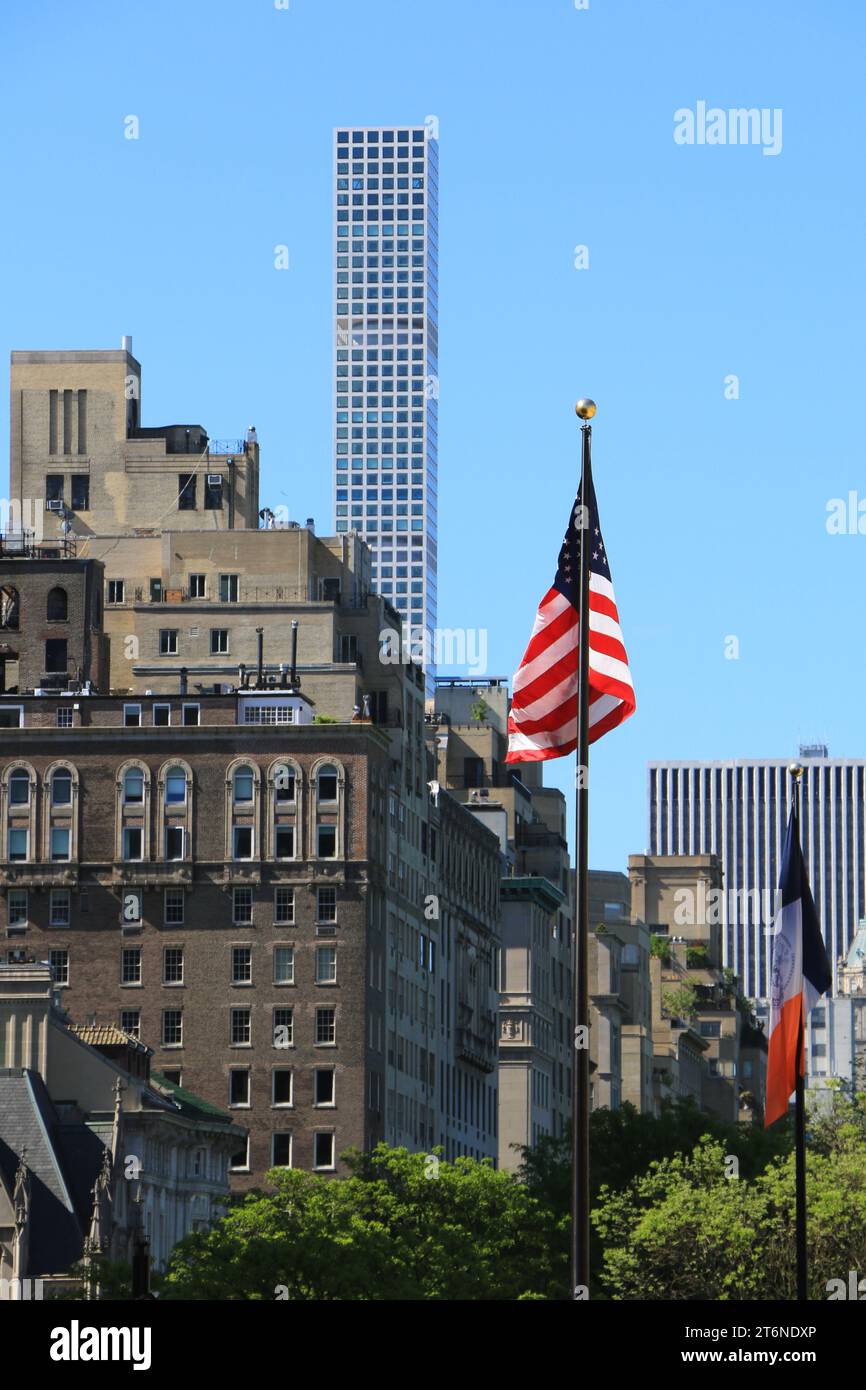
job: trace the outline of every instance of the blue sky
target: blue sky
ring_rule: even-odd
[[[718,0],[593,0],[581,11],[569,0],[367,0],[290,0],[286,11],[265,0],[148,0],[147,5],[7,1],[2,10],[5,217],[0,225],[3,348],[115,347],[128,332],[143,368],[143,422],[200,421],[214,437],[239,435],[254,422],[262,445],[262,501],[331,528],[331,130],[337,124],[440,122],[440,626],[489,629],[489,674],[511,676],[522,653],[538,599],[551,580],[577,477],[579,436],[572,403],[585,393],[599,401],[593,456],[600,511],[637,692],[638,714],[592,750],[592,867],[617,868],[646,847],[645,764],[649,758],[783,755],[818,737],[837,755],[862,755],[866,649],[860,635],[866,536],[827,534],[827,501],[866,489],[859,407],[864,376],[863,177],[866,10],[857,0]],[[674,143],[674,111],[711,106],[782,109],[782,151]],[[571,791],[574,759],[548,764],[549,780]],[[290,270],[275,271],[273,247],[289,246]],[[124,139],[124,117],[139,117],[140,139]],[[589,270],[574,269],[575,246],[589,247]],[[727,376],[739,377],[739,400],[725,399]],[[739,639],[739,659],[725,659],[726,637]]]

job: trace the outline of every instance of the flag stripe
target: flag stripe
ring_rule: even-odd
[[[553,585],[545,593],[537,609],[530,639],[513,682],[513,698],[508,723],[509,742],[506,762],[532,761],[563,756],[576,747],[579,639],[580,635],[579,593],[580,547],[585,541],[589,550],[588,655],[589,677],[589,739],[591,743],[635,712],[633,684],[599,523],[595,493],[589,478],[589,508],[582,508],[580,491],[570,517]],[[585,520],[589,524],[578,530],[577,519]]]

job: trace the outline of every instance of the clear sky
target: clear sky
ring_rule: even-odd
[[[858,0],[592,0],[580,11],[571,0],[288,0],[146,0],[146,4],[5,0],[0,13],[3,127],[2,350],[116,346],[129,333],[143,368],[143,423],[200,422],[216,438],[257,426],[263,461],[261,500],[331,529],[331,129],[337,124],[417,123],[434,114],[440,122],[440,626],[489,630],[489,674],[511,676],[522,654],[538,599],[551,580],[576,483],[579,445],[574,399],[595,397],[594,463],[600,512],[637,693],[637,715],[596,745],[592,756],[591,865],[624,869],[628,853],[646,849],[646,760],[795,754],[799,740],[825,739],[832,754],[863,756],[866,649],[862,632],[866,535],[828,535],[828,500],[866,494],[861,406],[864,375],[864,142],[866,7]],[[782,110],[782,147],[675,143],[675,111],[706,107]],[[573,758],[548,764],[550,782],[573,786]],[[277,244],[289,246],[289,270],[273,268]],[[588,247],[589,269],[575,269],[575,246]],[[139,139],[124,138],[127,116],[139,117]],[[725,399],[729,376],[738,377],[739,399]]]

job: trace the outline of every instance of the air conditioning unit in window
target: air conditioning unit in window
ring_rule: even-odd
[[[207,475],[207,485],[212,487],[221,486],[223,482],[223,478],[222,475],[212,475]]]
[[[60,512],[64,510],[64,503],[62,498],[60,499],[49,499],[46,504],[46,509],[51,511]]]

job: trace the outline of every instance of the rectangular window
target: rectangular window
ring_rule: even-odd
[[[292,1135],[288,1133],[274,1133],[272,1137],[272,1167],[292,1167]]]
[[[238,860],[251,860],[253,856],[253,828],[249,826],[233,826],[233,859]]]
[[[239,594],[239,576],[236,574],[221,574],[219,577],[219,594],[221,602],[238,602]]]
[[[206,578],[204,574],[200,573],[191,573],[189,577],[189,595],[190,599],[201,599],[206,597]]]
[[[65,986],[69,984],[69,951],[65,948],[53,949],[49,952],[49,962],[52,972],[54,983],[60,986]]]
[[[337,921],[337,890],[333,887],[318,887],[317,892],[317,921],[321,923]]]
[[[60,728],[73,728],[73,709],[65,707],[58,707],[56,714],[56,725]]]
[[[122,838],[122,858],[127,861],[140,861],[142,857],[142,829],[138,827],[124,827]]]
[[[314,1070],[314,1105],[332,1107],[335,1103],[335,1072],[333,1068]]]
[[[138,1041],[140,1038],[140,1010],[122,1010],[120,1014],[120,1029]]]
[[[240,1149],[233,1155],[230,1161],[230,1171],[249,1171],[249,1135],[242,1142]]]
[[[234,886],[233,891],[233,923],[238,924],[247,924],[253,922],[253,891],[251,887],[245,886]]]
[[[45,496],[46,506],[51,502],[62,502],[64,491],[64,474],[46,474]],[[56,452],[55,449],[50,452]]]
[[[123,723],[124,727],[141,727],[141,704],[125,704],[123,707]]]
[[[272,1106],[291,1106],[293,1102],[293,1071],[289,1068],[275,1068],[272,1074]]]
[[[55,674],[66,673],[68,667],[67,644],[67,639],[48,639],[45,643],[45,674]]]
[[[142,918],[142,894],[140,888],[122,890],[122,906],[121,919],[124,927],[140,925]],[[85,904],[86,894],[81,894],[81,912],[87,911]]]
[[[229,1071],[229,1104],[234,1107],[248,1107],[250,1103],[250,1074],[248,1070],[236,1070]]]
[[[80,475],[73,474],[71,478],[71,509],[77,512],[89,510],[89,502],[90,482],[89,475],[84,474]]]
[[[198,726],[200,723],[200,708],[198,704],[184,704],[182,708],[182,721],[183,725],[189,727]]]
[[[182,946],[164,947],[163,956],[163,984],[182,984],[184,980],[184,951]]]
[[[171,720],[171,707],[167,704],[154,704],[153,709],[153,724],[157,727],[166,727],[170,726]]]
[[[207,475],[205,484],[204,507],[209,510],[222,510],[222,478],[220,477],[218,482],[210,482],[211,475]]]
[[[333,1170],[335,1166],[334,1156],[335,1150],[335,1137],[333,1133],[323,1133],[319,1132],[314,1135],[314,1159],[313,1168],[319,1170]]]
[[[167,861],[179,861],[184,859],[184,829],[179,826],[168,826],[165,830],[165,857]]]
[[[275,891],[274,906],[274,916],[275,924],[293,924],[295,920],[294,907],[294,889],[290,887],[277,887]]]
[[[9,889],[7,897],[7,919],[9,927],[17,927],[26,926],[28,921],[28,895],[26,889]]]
[[[215,628],[210,630],[210,650],[211,654],[227,654],[229,651],[229,633],[228,629],[220,628]]]
[[[181,1046],[183,1041],[182,1024],[182,1010],[164,1010],[162,1016],[162,1046],[167,1047]]]
[[[335,825],[326,825],[320,824],[317,828],[317,856],[321,859],[332,859],[337,857],[337,831]]]
[[[181,473],[178,476],[178,510],[196,510],[196,489],[197,479],[195,474]]]
[[[183,890],[166,889],[164,893],[164,924],[183,924],[184,918],[185,896]]]
[[[274,984],[294,984],[294,950],[290,947],[277,946],[274,951]]]
[[[28,830],[20,828],[10,828],[8,832],[8,859],[13,862],[24,861],[28,858]]]
[[[174,629],[163,629],[159,631],[159,654],[164,656],[167,655],[176,655],[178,652],[178,630]]]
[[[293,859],[295,852],[295,830],[293,826],[277,826],[275,833],[275,859]]]
[[[316,948],[316,984],[327,984],[336,983],[336,971],[337,965],[336,954],[336,948],[332,946],[321,946]]]
[[[246,946],[237,946],[232,948],[231,969],[231,980],[233,984],[248,984],[252,982],[251,948]]]
[[[251,1046],[251,1010],[235,1008],[230,1010],[230,1041],[233,1046]]]
[[[125,579],[109,579],[107,586],[107,604],[122,604],[125,600]]]
[[[70,843],[71,833],[69,828],[61,827],[52,827],[50,834],[50,853],[52,862],[68,861],[70,857]]]
[[[293,1045],[293,1010],[289,1008],[274,1008],[273,1013],[273,1047],[278,1048],[286,1048]]]
[[[122,948],[121,955],[121,985],[139,985],[142,981],[142,952],[140,947]]]
[[[154,603],[161,603],[163,598],[162,582],[160,578],[150,577],[149,584],[150,601]]]
[[[315,1040],[317,1045],[333,1045],[336,1041],[336,1010],[332,1007],[316,1009]]]
[[[23,706],[6,706],[0,708],[0,728],[16,728],[23,727]]]

